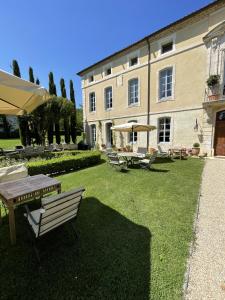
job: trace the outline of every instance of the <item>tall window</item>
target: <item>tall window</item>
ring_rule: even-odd
[[[96,100],[95,93],[93,92],[89,94],[89,104],[90,112],[96,111]]]
[[[137,132],[132,132],[134,133],[130,132],[128,137],[129,139],[129,143],[131,143],[132,144],[137,142]],[[132,120],[127,123],[133,122],[137,123],[137,121],[136,120]]]
[[[96,125],[91,125],[91,143],[93,147],[96,143]]]
[[[112,108],[112,87],[107,87],[105,90],[105,108],[106,110]]]
[[[172,96],[172,88],[173,72],[173,68],[172,67],[165,69],[161,71],[160,70],[159,77],[159,98],[161,101],[165,100],[170,97]]]
[[[168,117],[164,117],[166,118],[160,118],[158,124],[159,125],[158,128],[159,132],[158,133],[158,142],[170,142],[170,135],[171,123],[171,119]]]
[[[137,104],[139,101],[139,96],[138,79],[136,78],[134,79],[129,80],[128,85],[128,104],[130,105]]]

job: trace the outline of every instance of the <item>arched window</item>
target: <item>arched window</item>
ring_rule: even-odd
[[[171,118],[169,117],[163,117],[158,120],[158,141],[159,143],[164,142],[162,143],[170,142],[170,136],[171,122]]]

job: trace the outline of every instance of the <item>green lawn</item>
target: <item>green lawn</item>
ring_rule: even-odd
[[[0,139],[0,148],[7,149],[15,149],[16,144],[17,145],[21,145],[20,139]]]
[[[78,241],[71,244],[72,234],[69,225],[56,230],[41,240],[40,247],[42,258],[42,269],[36,269],[35,258],[27,236],[27,228],[23,215],[23,209],[16,210],[17,237],[18,241],[17,246],[11,247],[9,241],[7,218],[3,218],[3,224],[0,231],[0,277],[0,299],[129,299],[174,299],[181,299],[181,294],[190,242],[193,237],[192,227],[195,213],[203,162],[194,158],[184,161],[167,162],[154,164],[155,170],[150,172],[140,169],[130,169],[127,173],[117,172],[104,162],[100,165],[58,177],[62,182],[63,192],[74,187],[84,186],[86,190],[76,225],[79,237]]]
[[[21,143],[20,139],[0,139],[0,148],[7,149],[14,149],[16,145],[21,145]],[[77,136],[77,143],[81,141],[82,139],[82,137],[81,136]]]

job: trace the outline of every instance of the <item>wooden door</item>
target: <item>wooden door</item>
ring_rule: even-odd
[[[214,154],[220,156],[225,156],[225,109],[224,111],[218,112],[216,118],[215,134],[214,147]]]

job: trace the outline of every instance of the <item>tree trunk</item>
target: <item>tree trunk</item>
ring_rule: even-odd
[[[64,120],[64,131],[65,143],[69,144],[70,142],[70,130],[69,121],[68,117],[65,117]]]
[[[59,121],[56,121],[55,124],[55,129],[56,143],[59,144],[61,143],[60,128]]]
[[[50,121],[48,132],[48,141],[49,145],[52,144],[53,144],[53,124],[50,120],[49,123]]]

